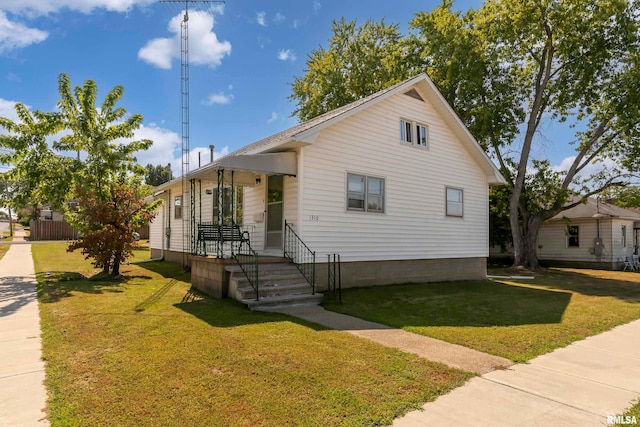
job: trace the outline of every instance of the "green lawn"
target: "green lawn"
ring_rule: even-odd
[[[602,332],[640,317],[640,274],[633,272],[621,272],[569,269],[554,269],[535,272],[535,280],[501,280],[416,284],[343,290],[343,306],[328,298],[325,305],[328,309],[348,314],[465,346],[520,362],[525,361],[588,336]],[[507,270],[495,270],[493,274],[509,274]]]
[[[11,246],[7,244],[2,244],[4,245],[0,245],[0,259],[4,258],[3,257],[10,248]]]
[[[636,421],[640,422],[640,399],[636,404],[623,414],[624,416],[635,417]],[[629,424],[625,424],[623,425],[627,425]]]
[[[348,426],[386,425],[394,418],[464,383],[471,375],[340,332],[325,329],[284,315],[252,312],[234,301],[211,299],[189,292],[189,276],[172,263],[155,262],[123,266],[124,279],[115,281],[93,276],[97,272],[77,253],[66,253],[64,244],[32,246],[37,272],[50,417],[52,425],[167,426],[341,425]]]

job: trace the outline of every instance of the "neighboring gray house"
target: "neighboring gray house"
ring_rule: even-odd
[[[578,205],[557,215],[545,222],[540,231],[538,241],[538,257],[543,265],[584,267],[589,268],[622,269],[626,258],[638,253],[638,236],[640,225],[640,214],[596,199],[590,198],[583,204]]]

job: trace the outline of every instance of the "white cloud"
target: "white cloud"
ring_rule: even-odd
[[[208,96],[203,102],[206,105],[211,105],[218,104],[220,105],[229,104],[234,98],[233,94],[226,94],[222,92],[218,92],[220,93],[215,93]]]
[[[0,98],[0,117],[4,117],[9,119],[15,122],[19,120],[16,112],[15,111],[15,106],[18,102]],[[4,132],[2,128],[0,128],[0,132]]]
[[[266,21],[266,12],[262,11],[256,13],[256,22],[261,26],[267,26]]]
[[[198,168],[198,156],[200,152],[201,165],[203,166],[210,162],[210,151],[209,147],[197,147],[190,150],[189,159],[189,170],[194,170]],[[177,156],[171,161],[172,169],[174,177],[178,177],[182,175],[182,160],[179,152]],[[221,150],[217,151],[214,150],[214,161],[229,154],[229,147],[225,145]],[[162,164],[166,164],[166,162]]]
[[[284,61],[288,61],[295,62],[297,58],[295,54],[291,49],[286,49],[288,50],[280,50],[278,53],[278,59]]]
[[[156,2],[156,0],[0,0],[0,9],[15,13],[20,13],[31,16],[41,16],[60,11],[62,9],[66,9],[81,12],[86,14],[90,13],[96,9],[104,9],[108,11],[119,12],[126,12],[130,10],[135,6],[144,7]]]
[[[12,72],[10,72],[6,74],[5,78],[9,81],[18,83],[22,82],[22,80],[20,76]]]
[[[10,21],[2,10],[0,10],[0,53],[6,52],[14,49],[28,46],[32,44],[43,42],[48,37],[48,33],[34,28],[30,28],[19,22]]]
[[[294,29],[298,29],[302,24],[302,21],[298,19],[295,19],[292,24],[292,26]]]
[[[275,111],[273,112],[272,112],[270,117],[267,121],[268,124],[270,124],[276,121],[279,117],[279,116]]]
[[[320,2],[318,1],[314,1],[313,6],[314,12],[317,13],[318,13],[322,6]]]
[[[285,21],[285,16],[279,12],[277,12],[273,19],[274,23],[279,24]]]
[[[153,141],[153,145],[150,149],[136,153],[138,164],[145,165],[150,163],[154,165],[165,165],[172,162],[177,156],[179,165],[179,159],[181,144],[181,137],[175,132],[158,126],[154,123],[142,126],[136,130],[132,140],[149,139]],[[168,159],[172,160],[169,162]]]
[[[610,173],[615,171],[622,172],[625,172],[620,170],[620,165],[614,159],[604,159],[601,161],[593,162],[584,167],[578,174],[578,178],[586,179],[604,171]],[[569,156],[562,160],[559,165],[552,165],[551,169],[558,172],[564,172],[568,171],[577,156]]]
[[[220,42],[213,31],[214,23],[214,15],[202,12],[189,12],[189,58],[191,64],[202,65],[208,65],[215,68],[220,65],[223,58],[231,53],[231,44],[227,41]],[[163,69],[170,69],[173,59],[179,60],[181,56],[180,24],[183,18],[182,12],[171,19],[167,29],[174,34],[171,38],[159,38],[149,41],[138,53],[138,57],[144,61]]]

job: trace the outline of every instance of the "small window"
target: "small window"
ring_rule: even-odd
[[[400,119],[400,123],[401,141],[403,142],[412,143],[412,122]]]
[[[428,130],[427,126],[419,124],[417,124],[416,127],[416,145],[418,145],[423,147],[427,147],[428,141]]]
[[[373,178],[369,177],[367,180],[367,211],[372,212],[384,212],[384,180],[379,178]]]
[[[579,226],[568,226],[567,229],[567,246],[570,247],[579,247]]]
[[[381,178],[370,177],[362,175],[347,174],[347,210],[354,210],[371,212],[384,213],[385,180]]]
[[[621,228],[621,241],[622,247],[626,247],[627,246],[626,243],[627,229],[626,225],[623,225]]]
[[[404,119],[400,119],[400,136],[401,142],[423,147],[428,147],[428,126]]]
[[[446,215],[449,216],[463,217],[463,190],[454,188],[446,187]]]
[[[177,219],[181,219],[182,217],[182,196],[177,196],[175,197],[174,208],[174,218]]]

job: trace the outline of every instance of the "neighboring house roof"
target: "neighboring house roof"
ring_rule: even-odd
[[[636,221],[640,221],[640,214],[630,210],[619,207],[609,203],[592,198],[588,198],[587,201],[560,213],[551,218],[551,220],[557,220],[566,218],[571,219],[602,218],[616,218],[627,219]]]
[[[395,94],[417,89],[420,95],[430,102],[441,115],[451,126],[453,132],[459,139],[487,176],[490,185],[505,185],[506,181],[497,168],[432,82],[427,75],[424,73],[344,106],[328,112],[305,122],[243,147],[231,153],[226,156],[187,174],[193,176],[203,169],[210,169],[215,168],[217,163],[228,157],[287,151],[293,147],[312,144],[323,129],[349,117],[384,100]],[[155,188],[160,190],[180,182],[181,177]]]

